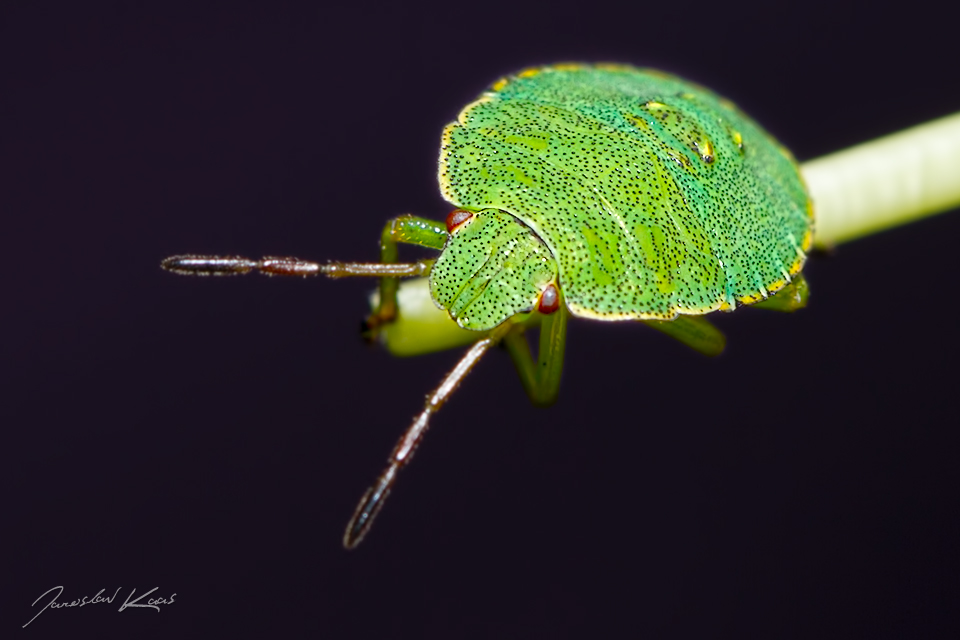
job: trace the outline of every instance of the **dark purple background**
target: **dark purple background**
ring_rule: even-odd
[[[238,279],[191,280],[160,272],[159,259],[182,251],[374,260],[382,222],[404,211],[441,219],[448,210],[435,185],[440,128],[497,76],[534,64],[567,60],[612,60],[664,68],[712,87],[735,100],[804,160],[960,109],[955,18],[916,1],[892,10],[824,4],[554,3],[488,2],[308,9],[267,2],[263,7],[80,2],[4,9],[0,34],[0,202],[6,275],[0,420],[5,438],[4,636],[32,637],[597,638],[957,638],[960,594],[956,280],[960,217],[956,212],[850,244],[808,265],[812,306],[792,316],[746,310],[717,319],[730,340],[726,355],[709,362],[640,325],[572,322],[562,397],[549,411],[531,408],[505,356],[488,357],[444,410],[367,541],[354,553],[343,552],[339,538],[354,505],[426,394],[458,357],[455,352],[401,361],[361,344],[357,332],[370,283]],[[24,631],[35,597],[64,584],[63,601],[118,588],[178,595],[164,610],[118,611],[116,604],[46,612]]]

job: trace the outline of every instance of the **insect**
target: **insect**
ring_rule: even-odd
[[[800,272],[812,240],[813,210],[795,161],[784,148],[730,102],[701,87],[660,72],[613,64],[559,64],[525,70],[498,80],[443,130],[438,173],[441,193],[455,208],[440,222],[405,214],[388,221],[382,233],[379,263],[308,262],[294,258],[247,258],[182,255],[164,259],[162,268],[185,275],[232,275],[257,271],[269,275],[381,278],[365,331],[399,355],[412,355],[467,344],[472,345],[432,394],[390,454],[386,468],[361,499],[344,533],[344,546],[354,548],[368,532],[403,467],[408,464],[432,417],[491,346],[503,343],[530,398],[536,405],[549,405],[558,396],[568,317],[643,322],[706,354],[717,355],[724,347],[724,337],[703,315],[749,305],[789,311],[805,306],[808,291]],[[436,259],[398,263],[398,247],[402,242],[440,251]],[[539,327],[539,350],[534,358],[524,331]]]

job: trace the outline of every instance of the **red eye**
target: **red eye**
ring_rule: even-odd
[[[547,286],[541,294],[540,300],[538,306],[538,311],[543,314],[550,314],[556,311],[559,307],[559,296],[555,285],[551,283],[551,284]]]
[[[455,209],[448,214],[446,218],[446,224],[448,232],[452,232],[457,227],[458,227],[473,217],[473,213],[465,210]]]

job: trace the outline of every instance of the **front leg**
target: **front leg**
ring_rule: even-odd
[[[792,281],[785,286],[775,294],[768,298],[752,305],[752,307],[784,312],[792,312],[803,308],[807,305],[807,301],[809,296],[809,287],[805,279],[802,274],[797,274]]]
[[[380,262],[384,264],[396,263],[398,259],[398,243],[410,244],[440,250],[444,248],[448,235],[445,224],[407,214],[389,220],[383,229],[380,246],[381,250]],[[372,335],[378,327],[395,319],[397,314],[397,292],[400,280],[397,276],[389,275],[381,278],[379,302],[376,309],[365,322],[365,333]]]
[[[529,345],[524,335],[522,324],[517,324],[503,339],[503,343],[510,355],[526,392],[532,403],[537,406],[548,406],[554,403],[558,396],[564,358],[566,331],[568,313],[562,302],[556,311],[542,316],[540,328],[538,356],[535,363],[532,357]]]

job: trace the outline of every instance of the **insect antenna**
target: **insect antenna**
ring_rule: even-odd
[[[292,257],[266,257],[259,260],[252,260],[242,257],[232,256],[178,255],[166,258],[161,263],[162,268],[175,274],[197,276],[223,276],[242,275],[255,271],[270,276],[298,276],[302,277],[324,275],[331,278],[350,277],[396,277],[419,276],[427,274],[434,260],[422,260],[412,263],[359,263],[331,261],[326,263],[311,262]]]
[[[423,438],[428,428],[431,416],[439,410],[484,354],[507,334],[512,327],[511,323],[506,322],[471,347],[435,390],[428,396],[424,409],[416,417],[404,433],[389,456],[387,466],[374,483],[364,494],[358,504],[347,526],[343,539],[344,548],[351,549],[356,547],[368,532],[390,492],[399,471],[409,463],[417,446]]]

